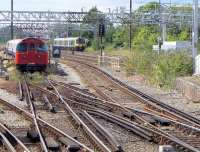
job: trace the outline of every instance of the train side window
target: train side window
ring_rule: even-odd
[[[17,51],[22,52],[26,52],[27,50],[27,44],[25,43],[20,43],[22,44],[18,44],[17,47]]]

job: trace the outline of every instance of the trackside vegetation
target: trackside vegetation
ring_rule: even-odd
[[[158,54],[152,51],[134,51],[136,52],[132,53],[130,57],[128,57],[124,65],[124,69],[125,69],[128,75],[140,74],[144,76],[149,84],[157,86],[161,88],[167,89],[171,89],[173,86],[176,77],[187,76],[188,76],[192,74],[192,60],[190,56],[187,55],[189,54],[185,52],[177,53],[162,53]]]
[[[133,47],[132,52],[128,51],[129,43],[129,29],[128,25],[112,25],[107,28],[106,34],[104,38],[104,45],[106,54],[111,55],[117,55],[124,56],[125,60],[123,67],[126,71],[128,75],[132,75],[137,74],[143,75],[149,84],[154,85],[161,88],[168,89],[172,89],[173,85],[176,78],[182,76],[188,76],[192,75],[192,60],[191,56],[189,52],[184,50],[179,52],[175,52],[165,53],[163,52],[159,53],[152,50],[152,45],[157,44],[158,38],[160,35],[160,29],[159,25],[143,25],[133,26],[132,32],[133,34],[132,41]],[[167,41],[191,41],[191,28],[183,25],[182,26],[176,25],[169,25],[167,28]],[[140,7],[137,11],[145,11],[154,10],[160,6],[156,2],[152,2]],[[90,36],[90,46],[86,49],[91,52],[99,49],[98,39]],[[173,7],[173,11],[180,10],[180,8]],[[97,11],[97,8],[93,8],[92,11]],[[83,36],[88,36],[85,32]],[[192,9],[187,8],[189,12]]]

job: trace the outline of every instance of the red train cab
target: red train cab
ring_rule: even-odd
[[[9,47],[13,49],[12,50],[7,49],[9,53],[10,51],[15,57],[15,62],[17,69],[24,71],[44,71],[46,68],[48,64],[48,48],[44,41],[40,39],[36,38],[24,38],[26,39],[17,40],[13,40],[9,42],[11,47]]]

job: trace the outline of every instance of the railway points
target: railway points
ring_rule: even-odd
[[[198,69],[198,57],[194,65],[194,63],[198,48],[198,0],[186,3],[176,4],[170,0],[170,2],[145,2],[141,4],[131,0],[123,3],[129,6],[129,10],[122,7],[107,11],[99,9],[100,1],[94,0],[98,5],[89,10],[75,11],[53,11],[56,7],[49,11],[33,9],[35,5],[31,6],[31,10],[21,10],[15,6],[22,3],[11,0],[11,11],[0,10],[0,151],[18,152],[163,152],[167,151],[178,152],[200,152],[200,124],[199,113],[200,109],[199,96],[199,84]],[[131,6],[137,3],[137,9]],[[176,81],[176,90],[172,87]],[[52,3],[57,3],[48,1],[48,6]],[[75,0],[70,3],[77,3]]]

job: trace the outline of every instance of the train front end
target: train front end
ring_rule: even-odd
[[[15,56],[15,61],[17,69],[21,70],[22,71],[29,71],[33,72],[38,71],[45,71],[46,68],[48,64],[48,48],[44,41],[40,40],[42,39],[34,38],[25,38],[27,39],[23,39],[20,43],[17,44]]]
[[[84,38],[80,38],[80,37],[76,39],[75,46],[75,50],[80,51],[84,51],[84,50],[86,47],[86,40]]]

